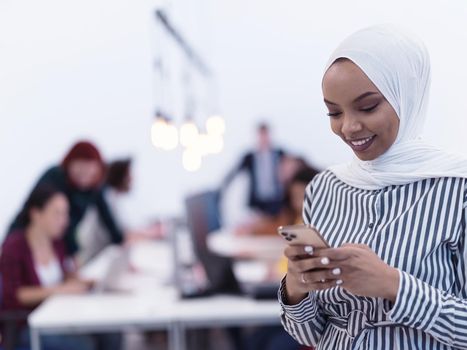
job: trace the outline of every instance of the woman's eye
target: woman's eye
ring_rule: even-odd
[[[359,109],[364,112],[370,112],[374,110],[379,104],[377,103],[373,105],[368,107],[363,108]]]
[[[326,114],[330,117],[337,117],[342,113],[340,112],[330,112]]]

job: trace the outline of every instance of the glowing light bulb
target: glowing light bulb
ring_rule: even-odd
[[[196,142],[191,148],[195,150],[197,152],[202,156],[208,155],[210,152],[210,139],[208,134],[200,133],[197,138]]]
[[[212,154],[218,154],[222,152],[224,145],[223,137],[220,135],[208,135],[209,139],[209,153]]]
[[[166,150],[171,150],[175,149],[178,145],[178,129],[171,123],[167,123],[164,131],[163,140],[163,144],[162,148]]]
[[[181,145],[185,147],[189,147],[195,144],[197,140],[199,132],[197,126],[191,121],[187,121],[181,126],[180,131],[180,141]]]
[[[153,145],[157,148],[162,148],[164,147],[165,133],[167,126],[167,122],[162,118],[157,118],[152,125],[151,130],[151,140]]]
[[[182,161],[184,169],[191,172],[194,172],[200,169],[202,161],[202,158],[200,154],[196,149],[192,148],[188,148],[183,151]]]
[[[218,135],[220,136],[224,134],[226,128],[224,119],[220,116],[216,115],[207,119],[206,124],[206,129],[209,135]]]

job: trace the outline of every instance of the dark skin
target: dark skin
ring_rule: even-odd
[[[360,244],[346,244],[338,248],[315,249],[311,256],[306,252],[304,246],[288,246],[285,250],[285,255],[288,259],[288,269],[286,280],[287,303],[293,305],[298,303],[305,298],[310,291],[317,291],[339,286],[353,294],[361,296],[384,298],[394,302],[396,298],[399,284],[399,275],[397,269],[392,268],[379,258],[368,246]],[[322,259],[327,258],[329,263],[324,265]],[[337,269],[341,271],[336,275]],[[343,282],[339,284],[338,280]]]
[[[347,144],[361,161],[373,160],[384,154],[396,140],[399,128],[399,119],[394,109],[360,68],[349,60],[339,60],[330,67],[323,78],[323,88],[324,101],[329,111],[331,130]],[[313,255],[306,251],[311,249],[304,246],[288,246],[283,253],[288,259],[288,269],[286,280],[287,303],[291,305],[297,304],[307,296],[309,292],[322,290],[338,286],[355,295],[370,297],[380,297],[395,302],[399,285],[399,275],[398,270],[388,265],[366,245],[358,244],[345,244],[338,248],[314,249]]]

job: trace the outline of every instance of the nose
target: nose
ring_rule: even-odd
[[[363,128],[363,126],[359,119],[353,116],[349,115],[344,115],[343,117],[341,129],[342,134],[347,137],[350,137],[361,131]]]

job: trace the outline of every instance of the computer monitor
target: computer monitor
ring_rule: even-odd
[[[203,266],[209,281],[210,291],[214,293],[240,293],[240,286],[234,274],[232,266],[232,262],[230,258],[220,256],[210,251],[207,246],[207,238],[209,234],[221,228],[221,219],[219,205],[219,200],[220,196],[218,191],[206,191],[204,192],[192,195],[186,198],[185,202],[187,225],[191,235],[195,252],[199,260]]]

